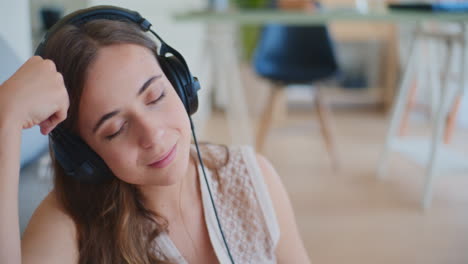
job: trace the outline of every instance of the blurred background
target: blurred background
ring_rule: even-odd
[[[281,177],[290,196],[300,231],[311,261],[321,263],[468,263],[468,100],[462,91],[468,87],[465,49],[468,45],[463,25],[468,19],[451,19],[450,15],[461,17],[464,13],[452,12],[435,21],[427,21],[429,11],[402,13],[387,10],[388,5],[406,3],[381,0],[324,0],[319,2],[300,0],[157,0],[105,0],[0,0],[0,83],[7,79],[19,66],[31,56],[46,30],[61,17],[78,9],[96,5],[116,5],[137,11],[153,24],[153,29],[167,42],[183,54],[193,74],[201,80],[200,109],[194,117],[199,139],[224,144],[251,144],[271,161]],[[33,211],[52,187],[46,137],[40,135],[38,127],[23,131],[20,188],[20,224],[23,231]],[[466,6],[465,1],[422,1],[427,5],[454,3]]]

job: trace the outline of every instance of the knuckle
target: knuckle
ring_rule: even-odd
[[[60,122],[61,121],[62,121],[66,119],[67,117],[68,107],[64,107],[66,108],[63,108],[59,115]]]
[[[51,60],[49,59],[45,59],[44,61],[44,65],[49,69],[53,71],[56,71],[56,67],[55,63]]]
[[[61,92],[60,94],[62,98],[62,101],[66,102],[67,104],[69,100],[68,96],[69,98],[67,90],[64,86],[62,90],[61,88]]]
[[[35,55],[31,57],[31,60],[34,61],[43,61],[43,58],[37,55]]]
[[[56,74],[56,78],[59,83],[62,84],[64,83],[64,79],[62,74],[58,72]]]
[[[65,112],[65,114],[68,109],[70,104],[68,95],[66,92],[65,95],[62,97],[64,97],[62,103],[63,101],[63,108]]]

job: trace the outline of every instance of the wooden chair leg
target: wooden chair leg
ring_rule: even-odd
[[[332,166],[335,171],[339,170],[340,166],[336,144],[335,137],[335,133],[332,125],[330,119],[330,112],[328,107],[324,101],[319,88],[317,88],[315,96],[315,105],[318,116],[319,117],[321,132],[324,139],[327,150],[331,158]]]
[[[457,96],[457,98],[456,98],[453,106],[450,113],[449,114],[446,121],[446,125],[444,135],[444,143],[448,145],[451,141],[453,134],[454,128],[456,123],[456,119],[460,105],[461,100],[461,96]]]
[[[276,83],[271,85],[268,101],[267,99],[267,104],[260,118],[259,128],[257,132],[256,141],[256,151],[262,153],[266,139],[266,138],[271,127],[276,107],[278,103],[280,97],[282,86]]]

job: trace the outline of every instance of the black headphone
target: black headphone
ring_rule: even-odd
[[[234,260],[231,253],[224,234],[213,199],[210,186],[207,179],[202,159],[200,154],[191,116],[197,111],[198,105],[197,91],[201,88],[197,78],[192,76],[184,59],[181,54],[163,41],[154,31],[150,29],[151,25],[146,19],[140,16],[137,12],[122,8],[111,6],[96,6],[90,8],[79,10],[66,16],[59,21],[48,31],[35,51],[35,55],[43,55],[43,51],[47,44],[48,39],[63,26],[71,24],[79,26],[89,21],[99,19],[104,19],[124,21],[135,23],[145,32],[150,31],[161,43],[159,54],[157,57],[159,63],[166,76],[176,91],[184,105],[189,118],[196,147],[199,160],[217,221],[230,261],[234,264]],[[50,141],[55,157],[67,175],[80,182],[91,183],[101,183],[109,180],[113,178],[113,174],[109,168],[99,155],[92,150],[81,138],[68,131],[59,124],[49,135]]]
[[[65,25],[72,25],[79,26],[96,19],[103,19],[125,21],[137,24],[144,32],[150,31],[161,43],[159,54],[157,59],[164,73],[173,86],[184,105],[187,113],[189,116],[195,113],[198,108],[198,102],[197,91],[201,88],[197,78],[192,76],[190,72],[187,64],[181,54],[162,40],[154,31],[150,29],[151,23],[135,11],[113,6],[96,6],[90,8],[82,9],[67,15],[57,22],[45,35],[36,50],[35,55],[42,56],[47,43],[48,39]],[[50,142],[56,159],[65,171],[65,173],[80,182],[93,183],[99,183],[112,179],[113,175],[111,171],[99,155],[92,150],[81,138],[64,129],[60,124],[49,135]]]

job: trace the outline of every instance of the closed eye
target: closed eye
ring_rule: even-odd
[[[121,134],[126,127],[127,125],[127,123],[124,123],[124,125],[122,125],[118,131],[112,134],[105,137],[107,141],[108,139],[109,141],[113,139],[120,134]]]
[[[109,141],[113,139],[122,133],[125,128],[126,128],[127,124],[128,123],[124,123],[124,124],[119,130],[112,134],[105,137]],[[164,98],[166,94],[165,93],[164,91],[163,91],[160,96],[156,99],[148,103],[149,104],[155,104]]]
[[[156,99],[148,103],[149,104],[155,104],[159,101],[165,97],[165,92],[163,91],[160,96]]]

